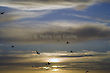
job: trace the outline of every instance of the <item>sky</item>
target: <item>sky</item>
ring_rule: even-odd
[[[1,15],[0,16],[0,35],[1,33],[0,40],[2,42],[18,42],[22,43],[31,42],[37,43],[42,41],[43,42],[59,40],[66,40],[64,39],[71,40],[72,38],[73,42],[89,40],[100,39],[109,39],[110,34],[110,27],[109,29],[110,21],[110,15],[109,17],[110,12],[109,8],[110,4],[109,3],[110,1],[108,0],[58,0],[60,1],[52,0],[4,0],[0,1],[0,12],[5,12],[5,14]]]
[[[110,0],[0,0],[0,13],[5,12],[4,14],[0,14],[0,59],[4,59],[0,61],[0,70],[12,69],[13,70],[20,69],[23,67],[27,66],[26,69],[33,69],[29,67],[32,64],[38,63],[42,65],[46,62],[49,62],[47,58],[51,58],[51,62],[53,57],[57,58],[59,62],[63,62],[62,63],[58,65],[64,66],[62,64],[66,65],[65,66],[59,68],[62,69],[71,70],[72,68],[75,69],[81,69],[80,65],[85,69],[98,69],[107,70],[110,68],[109,64],[110,64],[110,34]],[[40,56],[33,56],[32,51],[36,49],[42,53]],[[67,53],[71,50],[75,52],[73,54],[69,53]],[[66,40],[70,42],[70,44],[66,44]],[[12,45],[16,46],[13,48],[10,46]],[[8,68],[6,64],[8,64],[10,68]],[[41,62],[40,63],[38,58],[40,58]],[[97,66],[94,68],[94,64],[95,65]],[[37,68],[41,67],[39,65]],[[6,61],[9,60],[9,62]],[[66,64],[69,63],[68,65]],[[21,66],[18,65],[20,64]]]
[[[54,0],[0,0],[0,12],[5,12],[5,13],[0,15],[0,43],[2,47],[5,44],[36,44],[41,43],[45,44],[50,43],[63,43],[66,41],[70,41],[71,43],[75,43],[72,45],[77,45],[82,43],[82,45],[85,44],[83,47],[90,42],[92,43],[96,43],[98,44],[99,48],[107,45],[107,47],[105,47],[108,51],[110,41],[109,36],[110,38],[110,8],[110,1],[108,0],[58,0],[60,1]],[[100,44],[97,42],[99,42],[101,41],[101,47],[99,46]],[[103,44],[103,42],[106,42],[106,44]],[[92,47],[87,46],[87,47],[92,48]],[[96,46],[97,49],[97,46],[98,45],[93,45]]]

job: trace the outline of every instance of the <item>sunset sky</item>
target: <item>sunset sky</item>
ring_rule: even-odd
[[[56,60],[56,62],[60,63],[61,62],[59,65],[65,64],[64,70],[65,69],[69,70],[74,67],[74,69],[81,69],[80,66],[79,67],[80,64],[83,68],[82,69],[95,69],[108,70],[110,67],[110,15],[110,0],[0,0],[0,13],[5,12],[4,14],[0,14],[0,60],[1,58],[0,62],[0,70],[11,69],[15,68],[14,70],[18,69],[19,71],[20,67],[25,67],[26,65],[26,70],[29,68],[30,71],[32,68],[30,68],[31,64],[39,63],[39,58],[42,64],[43,63],[50,61],[50,60],[46,59],[51,57],[51,61]],[[36,56],[33,57],[32,51],[34,51],[37,50],[41,52],[41,55],[36,57]],[[75,52],[73,54],[67,53],[71,50]],[[66,40],[70,42],[70,44],[66,44]],[[90,65],[92,65],[96,65],[96,68],[92,68],[95,67]],[[13,48],[10,46],[14,45],[15,47]],[[73,66],[73,60],[75,64]],[[14,67],[17,65],[19,67]],[[39,64],[38,69],[40,66]],[[55,57],[55,59],[52,58]],[[88,67],[85,66],[88,65]],[[8,62],[6,61],[9,60]],[[8,64],[9,66],[6,65]]]

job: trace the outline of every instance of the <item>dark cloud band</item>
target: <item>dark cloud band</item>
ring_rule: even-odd
[[[1,33],[0,39],[1,41],[10,42],[13,40],[13,41],[18,42],[39,42],[43,41],[42,42],[52,41],[56,42],[54,41],[64,41],[66,40],[79,41],[91,40],[98,39],[106,39],[110,37],[110,30],[109,26],[99,26],[101,27],[94,25],[95,26],[90,25],[92,26],[88,25],[90,26],[87,25],[85,26],[81,25],[83,26],[77,28],[71,27],[72,28],[68,27],[66,29],[61,27],[60,29],[59,25],[57,29],[56,27],[55,29],[53,25],[52,27],[51,25],[51,28],[54,28],[54,29],[49,29],[50,27],[47,28],[41,28],[38,30],[39,29],[29,28],[0,28],[0,35]],[[46,30],[43,30],[44,29]]]

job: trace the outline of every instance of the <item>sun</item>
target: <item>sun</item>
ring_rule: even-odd
[[[60,62],[60,59],[56,58],[53,58],[49,59],[49,62]]]

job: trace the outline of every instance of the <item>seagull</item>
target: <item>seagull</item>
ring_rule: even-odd
[[[49,62],[45,65],[50,65],[52,63]]]
[[[14,48],[16,46],[13,45],[10,47]]]
[[[48,62],[48,65],[52,64]]]
[[[73,51],[69,51],[72,53],[73,53]]]
[[[33,65],[32,67],[34,67]]]
[[[66,44],[69,44],[71,42],[67,41]]]
[[[84,72],[86,73],[90,72],[88,71]]]
[[[6,12],[1,12],[0,14],[4,14]]]
[[[41,54],[37,51],[36,52],[37,54]]]
[[[37,67],[34,65],[32,65],[32,67]]]

